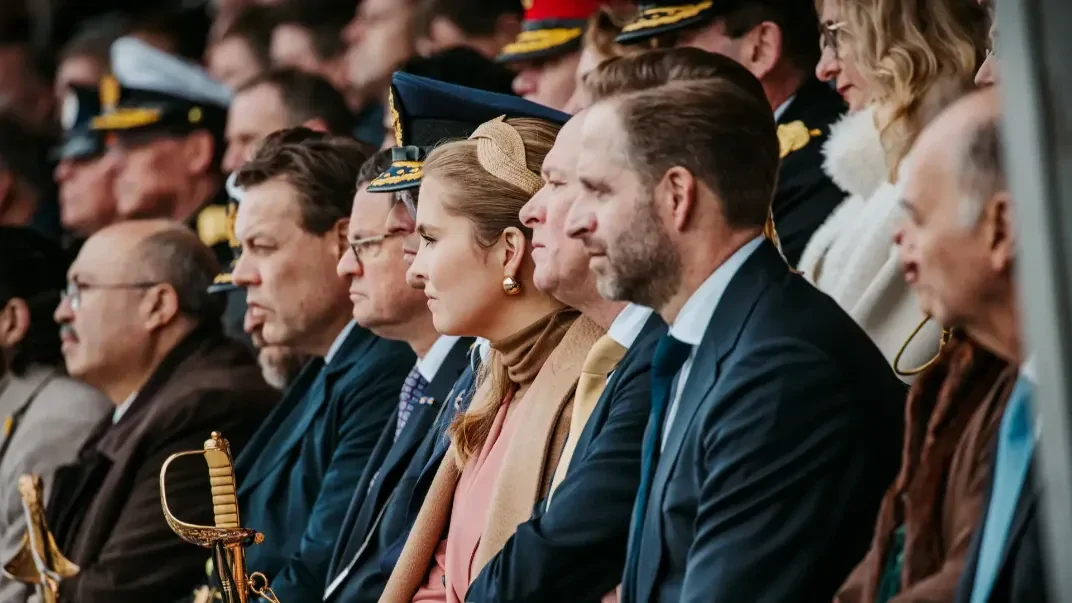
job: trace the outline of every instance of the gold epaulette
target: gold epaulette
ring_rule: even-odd
[[[782,124],[777,127],[777,132],[780,148],[780,158],[784,158],[791,153],[807,146],[811,139],[822,135],[821,129],[810,129],[801,121],[797,120],[786,124]]]

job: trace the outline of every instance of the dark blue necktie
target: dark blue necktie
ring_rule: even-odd
[[[651,485],[658,462],[661,447],[660,442],[668,407],[671,401],[674,379],[689,356],[693,346],[677,340],[668,334],[661,337],[653,358],[651,376],[652,380],[651,389],[652,402],[642,450],[641,479],[634,508],[623,585],[626,601],[636,601],[636,582],[642,533]]]
[[[1031,403],[1034,388],[1026,378],[1021,375],[1013,390],[1007,403],[999,429],[997,451],[994,464],[990,499],[983,529],[975,579],[971,599],[972,603],[987,601],[991,590],[1001,569],[1000,562],[1010,531],[1018,500],[1028,472],[1034,447],[1034,433]]]

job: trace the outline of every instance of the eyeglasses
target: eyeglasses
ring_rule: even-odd
[[[398,236],[398,233],[385,233],[385,234],[362,238],[349,241],[349,245],[354,255],[357,262],[363,262],[362,253],[366,253],[365,260],[375,256],[381,244],[387,239]]]
[[[73,311],[78,311],[81,301],[82,293],[92,289],[112,290],[129,289],[143,289],[155,286],[162,283],[158,281],[154,282],[140,282],[124,284],[92,284],[69,281],[64,289],[61,293],[62,298],[68,301]]]
[[[822,53],[828,49],[832,49],[834,56],[840,58],[840,45],[841,39],[845,32],[846,22],[824,22],[820,24],[820,49]]]

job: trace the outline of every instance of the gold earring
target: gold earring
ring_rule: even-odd
[[[512,276],[506,276],[502,283],[503,291],[509,296],[514,296],[520,293],[521,286]]]
[[[936,362],[944,346],[949,342],[952,332],[948,329],[943,329],[940,338],[938,351],[933,358],[917,368],[905,370],[899,368],[901,358],[910,343],[926,324],[931,320],[931,316],[926,316],[910,335],[895,356],[892,363],[895,373],[902,377],[908,377],[918,375],[931,366]]]

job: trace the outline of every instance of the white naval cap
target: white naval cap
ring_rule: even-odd
[[[162,51],[136,38],[127,36],[117,39],[111,46],[111,57],[113,72],[120,85],[125,88],[137,89],[164,94],[195,103],[203,103],[225,108],[229,106],[231,99],[231,91],[227,86],[215,80],[200,66]]]

